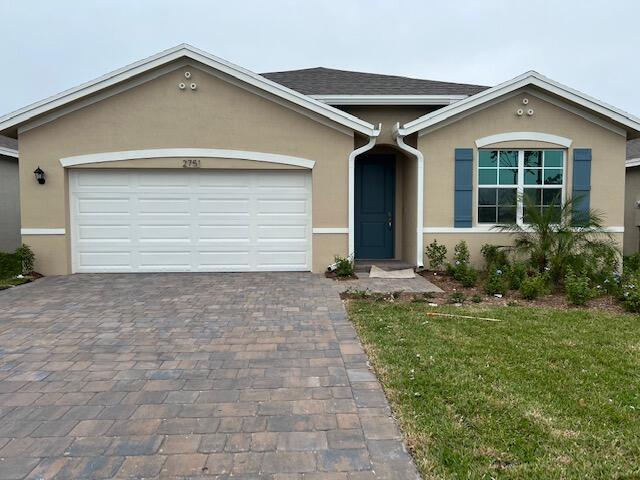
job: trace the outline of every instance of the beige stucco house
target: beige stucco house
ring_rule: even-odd
[[[627,141],[626,179],[625,186],[625,210],[624,255],[630,255],[640,251],[640,139]]]
[[[259,75],[187,45],[180,45],[0,118],[0,133],[20,140],[21,238],[36,251],[36,269],[47,275],[89,272],[324,270],[336,255],[355,254],[356,259],[397,259],[420,268],[424,263],[424,245],[435,239],[451,247],[461,239],[468,241],[475,261],[482,243],[509,243],[509,238],[490,229],[496,223],[523,222],[522,194],[536,200],[536,208],[548,208],[553,200],[579,195],[583,209],[590,206],[604,212],[607,227],[622,245],[624,226],[625,145],[628,139],[640,137],[640,119],[534,72],[528,72],[493,88],[317,68]],[[44,173],[39,182],[33,172],[38,169]]]

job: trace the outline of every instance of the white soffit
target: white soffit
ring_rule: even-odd
[[[323,103],[311,97],[295,91],[248,70],[187,44],[182,44],[109,73],[96,79],[0,117],[0,131],[15,127],[52,110],[78,100],[153,69],[185,57],[201,63],[235,78],[309,110],[360,133],[366,135],[373,135],[374,126],[354,116]]]

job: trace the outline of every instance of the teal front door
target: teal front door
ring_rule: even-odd
[[[391,155],[364,155],[357,158],[355,168],[355,213],[355,258],[360,259],[389,259],[394,257],[395,191],[395,157]]]

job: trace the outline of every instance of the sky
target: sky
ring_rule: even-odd
[[[531,69],[640,117],[640,0],[515,0],[447,1],[414,0],[279,0],[257,1],[229,0],[0,0],[3,45],[0,81],[0,116],[180,43],[188,43],[258,73],[319,66],[492,86]]]

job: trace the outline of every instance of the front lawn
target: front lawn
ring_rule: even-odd
[[[640,478],[640,316],[589,311],[498,306],[484,307],[430,307],[423,303],[393,303],[381,301],[349,300],[349,312],[387,394],[424,478],[507,478],[512,479],[583,478]],[[427,316],[428,311],[495,318],[502,321]]]

